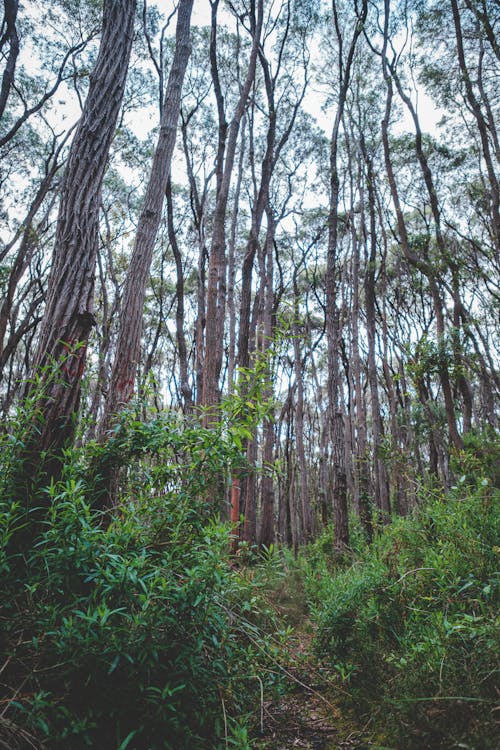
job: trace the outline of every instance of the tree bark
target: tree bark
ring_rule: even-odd
[[[301,343],[299,299],[299,293],[297,279],[298,270],[296,266],[293,277],[294,311],[293,336],[294,360],[294,371],[297,397],[295,417],[296,437],[296,449],[298,472],[299,505],[302,530],[302,537],[304,542],[309,541],[311,536],[312,521],[310,507],[304,439],[304,393],[303,370],[303,359],[301,355]]]
[[[133,396],[137,367],[140,359],[144,304],[148,279],[167,186],[175,143],[183,80],[191,50],[190,41],[190,28],[193,0],[181,0],[178,9],[175,52],[167,84],[159,134],[143,207],[139,221],[132,256],[127,274],[122,303],[119,332],[101,430],[102,437],[106,434],[120,410]]]
[[[335,3],[333,3],[334,24],[339,47],[339,87],[337,107],[332,133],[330,149],[330,204],[328,220],[328,241],[326,279],[326,323],[328,358],[328,388],[330,423],[330,437],[332,441],[332,456],[335,474],[335,484],[333,494],[333,499],[335,531],[335,548],[340,550],[347,546],[349,542],[347,503],[347,482],[344,449],[344,428],[340,390],[340,326],[337,296],[338,292],[337,276],[338,250],[338,209],[340,189],[340,181],[338,169],[338,146],[341,123],[349,86],[352,66],[357,42],[362,32],[367,13],[367,1],[363,0],[359,16],[355,20],[355,25],[346,59],[342,56],[342,44],[343,40]]]
[[[251,24],[252,42],[248,68],[230,125],[225,146],[219,145],[218,161],[217,165],[219,172],[209,262],[207,289],[207,307],[204,351],[203,390],[202,403],[208,409],[204,418],[208,424],[216,415],[210,414],[210,409],[219,403],[219,379],[222,366],[226,296],[226,272],[225,227],[226,211],[240,125],[255,76],[263,19],[263,0],[257,0],[257,16],[250,19]],[[219,113],[219,128],[225,121],[222,101],[216,85],[216,95]],[[218,80],[217,62],[212,60],[212,74],[215,84]],[[212,35],[214,35],[214,22],[212,22]]]
[[[265,251],[261,271],[261,282],[264,287],[264,299],[262,317],[263,332],[261,350],[266,362],[265,385],[263,397],[267,400],[272,399],[273,390],[272,377],[272,364],[270,360],[271,343],[273,338],[275,326],[273,271],[273,257],[275,234],[276,227],[272,209],[268,202],[266,209],[268,223],[265,246]],[[261,511],[260,544],[268,546],[275,540],[275,529],[274,510],[275,502],[274,477],[271,469],[274,459],[275,444],[276,438],[274,412],[265,417],[263,432],[263,458],[264,474],[261,481]]]
[[[16,24],[19,3],[18,0],[4,0],[4,17],[2,25],[2,31],[5,23],[5,30],[0,41],[0,50],[5,42],[9,41],[9,52],[1,83],[0,92],[0,120],[4,113],[10,91],[14,81],[14,76],[17,59],[19,52],[19,39],[17,31]]]
[[[40,469],[50,476],[57,476],[60,469],[63,448],[73,439],[88,340],[94,322],[93,305],[95,269],[98,241],[98,228],[101,187],[123,95],[133,36],[135,2],[128,0],[106,0],[104,4],[101,43],[83,112],[70,149],[63,185],[46,304],[28,394],[37,398],[38,408],[27,444],[27,459],[31,466],[24,469],[25,476],[37,475]]]
[[[181,252],[178,244],[174,225],[173,212],[173,205],[172,186],[170,176],[167,185],[166,195],[167,201],[167,218],[169,242],[174,256],[177,277],[176,286],[177,307],[176,308],[176,336],[179,359],[180,383],[180,389],[183,401],[184,408],[187,412],[191,411],[193,405],[192,396],[192,390],[189,382],[188,365],[188,357],[186,340],[184,326],[185,321],[184,302],[185,293],[184,292],[184,275]]]
[[[390,517],[390,506],[386,472],[382,460],[381,453],[384,434],[381,412],[376,361],[376,316],[375,303],[376,299],[375,284],[375,279],[377,248],[375,210],[375,190],[373,168],[362,134],[361,139],[361,147],[366,166],[367,173],[368,201],[370,220],[370,250],[366,269],[364,289],[368,346],[368,377],[370,389],[372,413],[372,423],[376,494],[376,503],[385,521]]]

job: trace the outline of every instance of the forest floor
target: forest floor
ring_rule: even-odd
[[[276,700],[264,701],[261,710],[261,732],[259,741],[254,745],[257,750],[378,750],[382,748],[368,725],[363,725],[342,705],[346,692],[339,677],[319,663],[313,652],[314,627],[308,616],[304,593],[299,576],[293,576],[292,580],[284,580],[272,590],[273,603],[286,625],[294,628],[288,644],[288,663],[282,667],[286,672],[292,687],[287,693]]]

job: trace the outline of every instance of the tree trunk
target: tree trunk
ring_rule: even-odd
[[[310,540],[312,522],[309,501],[307,470],[304,442],[304,393],[303,370],[303,360],[301,354],[301,343],[299,300],[299,293],[297,281],[298,268],[295,268],[293,279],[294,307],[293,341],[294,355],[294,369],[297,397],[295,418],[296,436],[296,450],[298,469],[298,481],[299,503],[303,542]]]
[[[487,122],[482,112],[480,104],[475,94],[470,74],[466,63],[460,17],[457,0],[450,0],[451,4],[457,47],[459,65],[465,87],[467,100],[475,117],[480,137],[483,155],[491,188],[491,197],[490,208],[496,256],[497,261],[500,257],[500,191],[495,169],[491,155]],[[495,128],[495,123],[492,119],[490,127]]]
[[[265,248],[261,265],[261,283],[264,287],[263,296],[262,326],[263,330],[261,350],[266,363],[265,382],[263,397],[266,401],[272,399],[273,391],[272,377],[271,344],[275,329],[273,268],[273,256],[276,225],[271,207],[268,202],[266,206],[267,222],[267,228]],[[273,464],[276,438],[274,412],[265,417],[263,432],[263,459],[264,473],[261,483],[261,511],[260,544],[268,546],[275,540],[275,531],[274,508],[275,502],[274,477],[271,468]]]
[[[209,263],[207,289],[207,307],[205,335],[205,351],[203,377],[203,391],[202,402],[205,407],[214,407],[219,402],[219,379],[222,366],[226,296],[226,270],[225,229],[226,211],[240,125],[255,76],[256,64],[260,41],[263,19],[263,0],[257,2],[257,17],[251,19],[252,44],[247,74],[242,86],[230,126],[224,150],[220,145],[217,167],[219,171],[216,202],[213,224]],[[215,85],[219,114],[219,129],[225,124],[222,99]],[[218,80],[217,61],[212,60],[212,75],[216,85]],[[207,410],[205,417],[206,424],[216,417]],[[212,37],[215,33],[213,20],[212,25]],[[215,49],[213,44],[210,49]],[[223,168],[222,163],[225,157]]]
[[[413,118],[416,130],[415,147],[430,199],[438,241],[440,244],[439,209],[430,171],[422,149],[422,136],[417,116],[411,101],[404,92],[393,65],[389,64],[386,56],[388,40],[389,16],[389,0],[385,0],[384,41],[382,53],[382,64],[387,90],[386,108],[382,126],[382,137],[386,167],[391,194],[396,212],[399,235],[404,254],[408,262],[423,273],[429,282],[436,321],[436,331],[440,358],[439,373],[443,394],[450,441],[457,449],[463,448],[463,442],[458,432],[454,410],[454,405],[448,369],[443,349],[445,328],[442,302],[434,270],[429,262],[415,255],[411,249],[391,160],[388,132],[393,97],[392,74],[400,96],[408,108]]]
[[[190,25],[193,0],[180,0],[177,19],[175,52],[167,84],[159,134],[143,207],[139,220],[134,247],[126,279],[122,303],[118,338],[101,430],[102,437],[108,431],[120,410],[132,397],[140,355],[144,305],[147,284],[169,176],[176,135],[184,76],[190,54]]]
[[[431,291],[436,319],[436,327],[439,361],[439,373],[445,406],[450,442],[458,449],[463,449],[463,442],[458,431],[454,409],[454,403],[448,367],[444,350],[445,340],[445,326],[443,310],[443,304],[436,278],[436,274],[430,263],[426,262],[418,262],[418,267],[422,270],[428,279]],[[447,255],[440,224],[440,211],[432,174],[422,144],[422,134],[417,113],[410,98],[404,91],[394,65],[385,61],[388,66],[394,79],[400,97],[408,108],[415,125],[415,150],[422,172],[429,197],[434,223],[436,241],[443,258]],[[402,243],[408,259],[412,262],[412,254],[409,249],[409,244],[407,240]]]
[[[328,395],[329,401],[330,435],[332,442],[332,455],[335,473],[335,483],[333,499],[335,530],[335,547],[340,550],[349,544],[347,501],[347,484],[344,449],[344,426],[341,408],[340,379],[340,340],[341,336],[337,295],[338,291],[337,277],[338,249],[338,208],[340,188],[340,182],[338,170],[338,145],[340,130],[350,79],[355,50],[367,13],[367,1],[363,0],[360,15],[355,20],[355,26],[346,59],[342,58],[342,37],[335,3],[333,3],[334,22],[339,48],[339,88],[337,108],[332,133],[330,149],[330,204],[328,220],[328,243],[326,277],[326,323],[328,358]]]
[[[360,248],[353,222],[351,222],[351,237],[353,248],[352,288],[353,292],[351,329],[352,333],[352,373],[354,396],[354,406],[351,411],[355,414],[352,423],[354,463],[355,492],[354,503],[362,525],[368,539],[372,539],[372,527],[371,512],[369,504],[369,476],[367,434],[367,416],[363,394],[360,351],[359,346],[359,327],[360,305],[359,295]]]
[[[368,346],[368,377],[371,397],[373,444],[375,476],[376,500],[377,505],[385,521],[390,517],[390,507],[386,473],[381,456],[382,443],[384,435],[381,414],[376,361],[376,316],[375,303],[376,299],[375,286],[376,257],[377,253],[375,209],[375,190],[373,168],[368,154],[363,136],[361,136],[361,146],[367,170],[368,201],[370,218],[370,250],[366,268],[364,289]]]
[[[102,182],[122,100],[133,36],[135,2],[128,0],[105,0],[101,42],[98,57],[91,77],[88,95],[70,150],[63,185],[45,310],[28,395],[36,398],[39,406],[27,444],[26,452],[31,466],[24,469],[25,476],[35,475],[41,470],[50,477],[57,476],[60,470],[63,449],[73,438],[88,339],[94,322],[93,307],[95,267],[98,244],[98,226]]]
[[[17,59],[19,52],[19,39],[17,31],[16,24],[19,3],[18,0],[4,0],[4,17],[2,25],[2,31],[5,23],[5,31],[2,37],[2,46],[5,41],[9,40],[9,52],[1,83],[0,92],[0,120],[4,113],[10,90],[14,81],[14,75]]]
[[[172,185],[170,176],[167,183],[166,197],[167,199],[167,216],[169,243],[172,249],[176,266],[176,274],[177,278],[176,285],[177,308],[176,309],[176,336],[179,359],[180,383],[180,391],[182,396],[184,409],[187,412],[191,411],[193,406],[192,395],[192,390],[189,383],[187,346],[184,328],[185,319],[184,304],[184,274],[181,253],[178,244],[174,225],[173,212],[173,206]]]

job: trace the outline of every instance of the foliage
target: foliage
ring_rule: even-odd
[[[475,436],[467,450],[459,457],[462,467],[467,460],[477,473],[464,474],[448,496],[427,498],[412,518],[400,519],[384,530],[373,544],[357,554],[349,567],[332,573],[328,553],[320,554],[316,543],[312,558],[305,562],[306,586],[317,628],[316,651],[339,673],[358,706],[373,710],[373,704],[382,704],[384,717],[394,733],[404,732],[405,747],[460,748],[495,748],[494,714],[499,672],[500,634],[498,608],[500,596],[499,553],[500,507],[494,481],[496,467],[492,461],[477,458],[489,454],[488,444]]]
[[[46,489],[48,512],[30,547],[21,550],[16,538],[26,518],[5,482],[0,499],[2,602],[2,682],[12,687],[4,705],[9,724],[37,736],[48,748],[110,747],[122,750],[239,747],[247,730],[247,707],[260,692],[261,680],[269,689],[267,658],[273,647],[262,629],[270,617],[254,585],[232,569],[228,561],[229,529],[215,519],[208,500],[217,475],[235,462],[238,451],[228,432],[225,439],[171,414],[144,425],[127,414],[109,444],[67,453],[63,478]],[[91,508],[96,489],[96,465],[108,451],[121,454],[127,474],[121,513],[106,526],[100,513]],[[4,436],[3,474],[7,477],[18,437]]]

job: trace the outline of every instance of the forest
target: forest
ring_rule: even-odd
[[[499,137],[500,7],[497,0],[51,0],[4,0],[0,44],[0,750],[313,750],[496,750],[500,713],[500,507],[499,362],[500,242]]]

